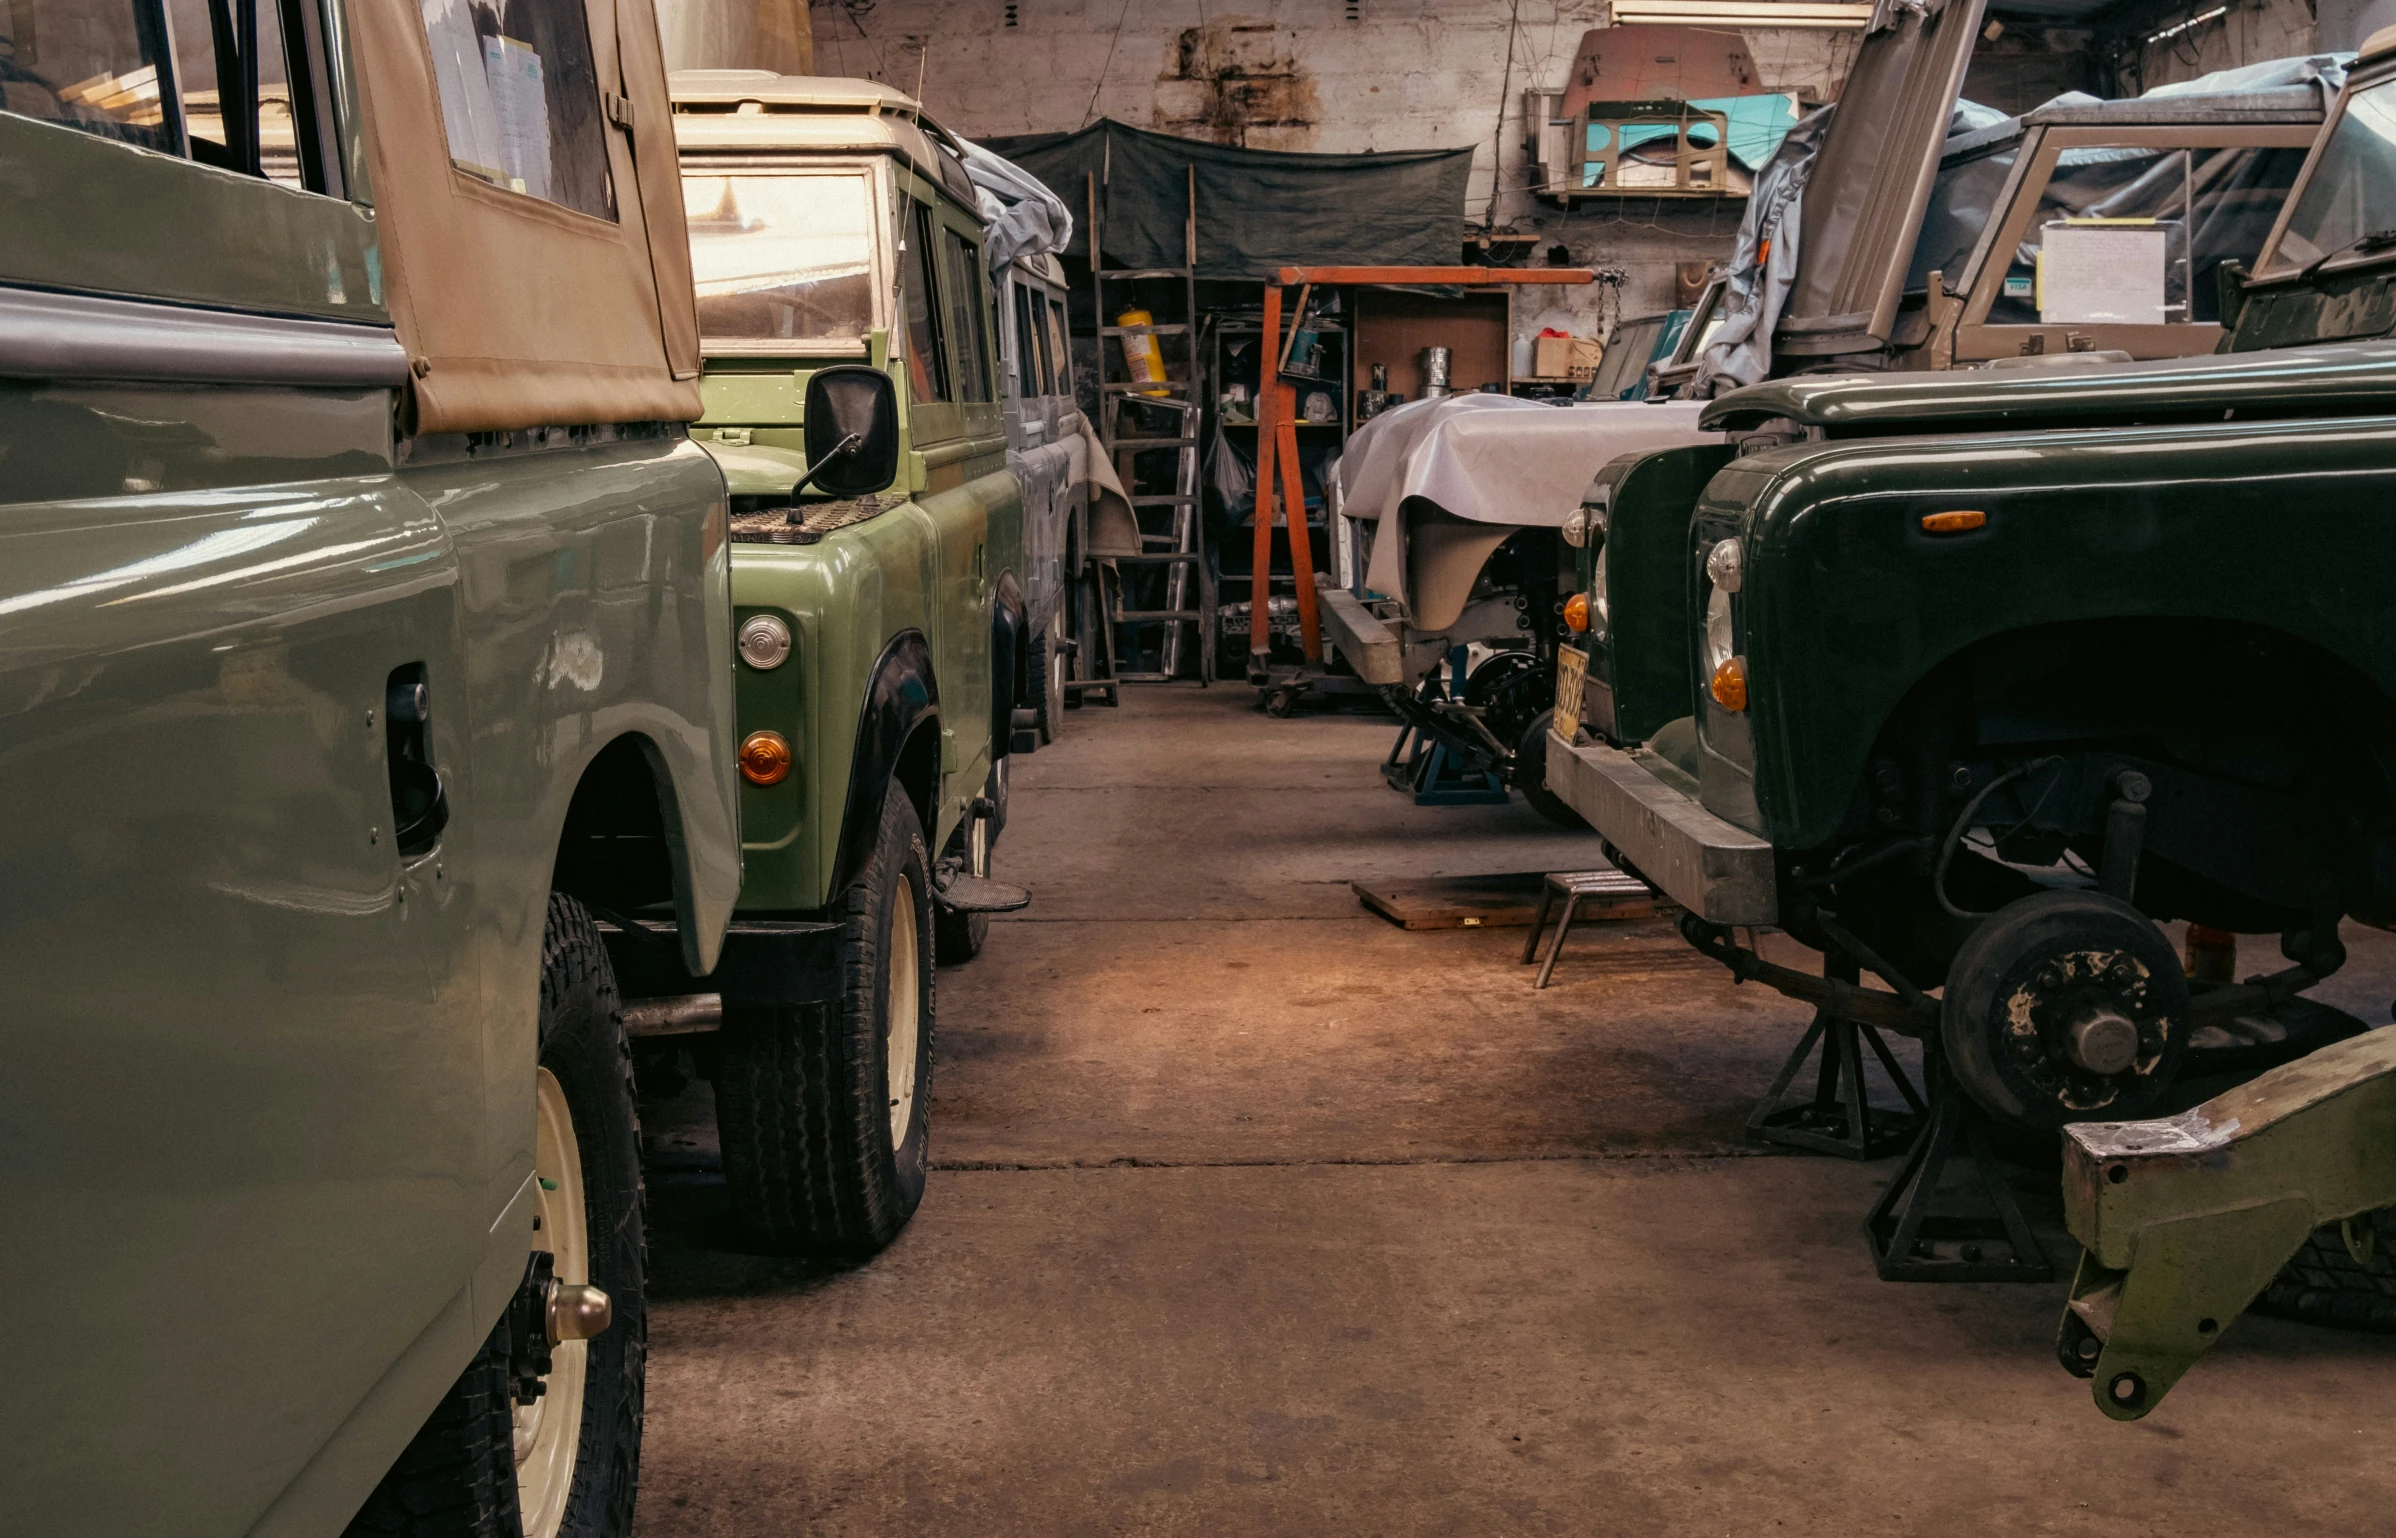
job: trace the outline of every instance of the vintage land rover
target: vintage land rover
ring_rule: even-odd
[[[2349,1095],[2388,1060],[2372,1032],[2238,1091],[2243,1112],[2201,1107],[2154,1130],[2114,1124],[2164,1106],[2201,1035],[2280,1008],[2344,963],[2339,922],[2396,920],[2396,673],[2382,508],[2396,458],[2396,32],[2367,44],[2249,279],[2226,268],[2218,356],[2067,368],[1787,379],[1722,396],[1707,411],[1736,446],[1621,459],[1601,476],[1589,517],[1597,659],[1558,717],[1549,780],[1633,866],[1686,908],[1685,934],[1737,970],[1852,1017],[1913,1022],[1967,1099],[2000,1124],[2072,1128],[2078,1229],[2091,1243],[2064,1346],[2121,1413],[2145,1406],[2303,1242],[2313,1253],[2273,1291],[2275,1307],[2335,1318],[2340,1272],[2384,1299],[2396,1274],[2385,1250],[2307,1233],[2396,1197],[2365,1179],[2315,1187],[2269,1135],[2321,1106],[2350,1119],[2324,1162],[2384,1164],[2387,1099]],[[2143,1296],[2132,1237],[2177,1214],[2248,1212],[2236,1277],[2191,1290],[2169,1249],[2203,1230],[2157,1228]],[[2161,921],[2277,938],[2286,966],[2243,982],[2187,975]],[[2099,252],[2120,292],[2150,312],[2171,302],[2152,233],[2133,224]],[[1776,926],[1825,953],[1825,979],[1766,964],[1734,937],[1739,926]],[[2109,1354],[2108,1332],[2126,1318],[2136,1371]]]
[[[692,974],[667,914],[611,913],[606,937],[629,989],[657,1000],[644,1065],[689,1044],[712,1079],[733,1209],[756,1241],[779,1248],[865,1254],[888,1244],[921,1202],[927,1161],[936,961],[963,962],[982,948],[991,912],[1024,905],[1026,893],[989,880],[992,847],[1006,819],[1008,761],[1029,684],[1023,491],[1009,463],[993,296],[975,193],[958,153],[910,100],[875,82],[692,70],[671,79],[704,364],[696,439],[721,465],[730,491],[733,587],[739,643],[737,726],[746,879],[719,967]]]
[[[643,1212],[638,1132],[615,982],[589,907],[664,906],[690,967],[709,969],[738,891],[729,558],[722,477],[682,425],[698,414],[698,351],[662,64],[649,5],[514,0],[501,36],[481,9],[399,0],[212,5],[196,0],[24,0],[0,11],[0,863],[1,1195],[10,1261],[0,1400],[0,1528],[19,1533],[555,1535],[628,1533],[638,1475],[645,1361]]]

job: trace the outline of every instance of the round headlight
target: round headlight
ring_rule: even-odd
[[[1592,640],[1604,641],[1610,632],[1609,578],[1610,546],[1601,547],[1595,562],[1590,590],[1587,616],[1588,632]]]
[[[792,636],[786,624],[774,615],[755,615],[742,624],[738,632],[737,643],[739,654],[748,665],[759,670],[770,670],[779,666],[788,658],[792,648]]]
[[[1704,627],[1705,667],[1709,676],[1735,655],[1731,593],[1717,585],[1712,591],[1707,604]]]
[[[1705,567],[1707,578],[1718,591],[1736,594],[1741,588],[1743,554],[1740,540],[1734,537],[1717,542],[1706,556]]]

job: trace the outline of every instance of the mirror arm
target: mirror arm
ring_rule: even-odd
[[[864,439],[862,434],[852,433],[845,437],[817,463],[807,468],[792,489],[791,496],[794,502],[798,496],[816,477],[835,463],[856,453],[863,445]]]

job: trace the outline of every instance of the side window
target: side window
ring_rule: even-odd
[[[1055,363],[1056,393],[1067,398],[1075,396],[1075,390],[1064,299],[1060,296],[1049,305],[1047,319],[1052,353]]]
[[[458,170],[498,186],[607,220],[616,216],[599,88],[583,0],[420,0],[451,159]]]
[[[1014,389],[1019,396],[1031,397],[1040,394],[1038,356],[1032,340],[1031,307],[1032,296],[1028,287],[1019,281],[1009,285],[1014,297],[1012,348],[1014,363]]]
[[[989,363],[990,340],[979,280],[980,248],[952,229],[941,225],[941,284],[946,303],[950,334],[956,345],[956,361],[959,372],[958,400],[984,403],[993,399]]]
[[[333,192],[319,120],[325,71],[316,66],[309,0],[0,0],[0,110],[319,192]]]
[[[1040,360],[1041,394],[1053,396],[1059,394],[1058,375],[1049,335],[1049,300],[1045,294],[1033,290],[1031,297],[1031,312],[1033,348]]]
[[[939,298],[934,285],[930,253],[934,250],[933,233],[937,227],[927,206],[916,204],[909,223],[902,266],[902,287],[907,323],[906,365],[913,399],[918,402],[945,402],[955,399],[950,388],[948,364],[943,345]]]

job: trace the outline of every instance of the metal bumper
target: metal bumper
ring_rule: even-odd
[[[1705,810],[1687,777],[1650,753],[1626,753],[1601,744],[1572,744],[1551,733],[1546,762],[1546,785],[1600,833],[1639,874],[1693,914],[1718,925],[1751,925],[1777,922],[1775,864],[1771,844]]]
[[[2077,1124],[2065,1127],[2063,1190],[2068,1225],[2086,1249],[2063,1316],[2057,1351],[2066,1370],[2092,1379],[2095,1402],[2108,1416],[2126,1421],[2143,1417],[2266,1286],[2316,1228],[2396,1203],[2396,1030],[2383,1028],[2321,1049],[2176,1116],[2145,1121]]]
[[[620,994],[626,1000],[718,994],[724,1008],[797,1007],[837,1002],[842,995],[838,925],[826,921],[735,920],[727,931],[716,970],[702,977],[692,977],[684,966],[674,924],[639,920],[637,930],[602,921],[599,928],[615,970]]]

